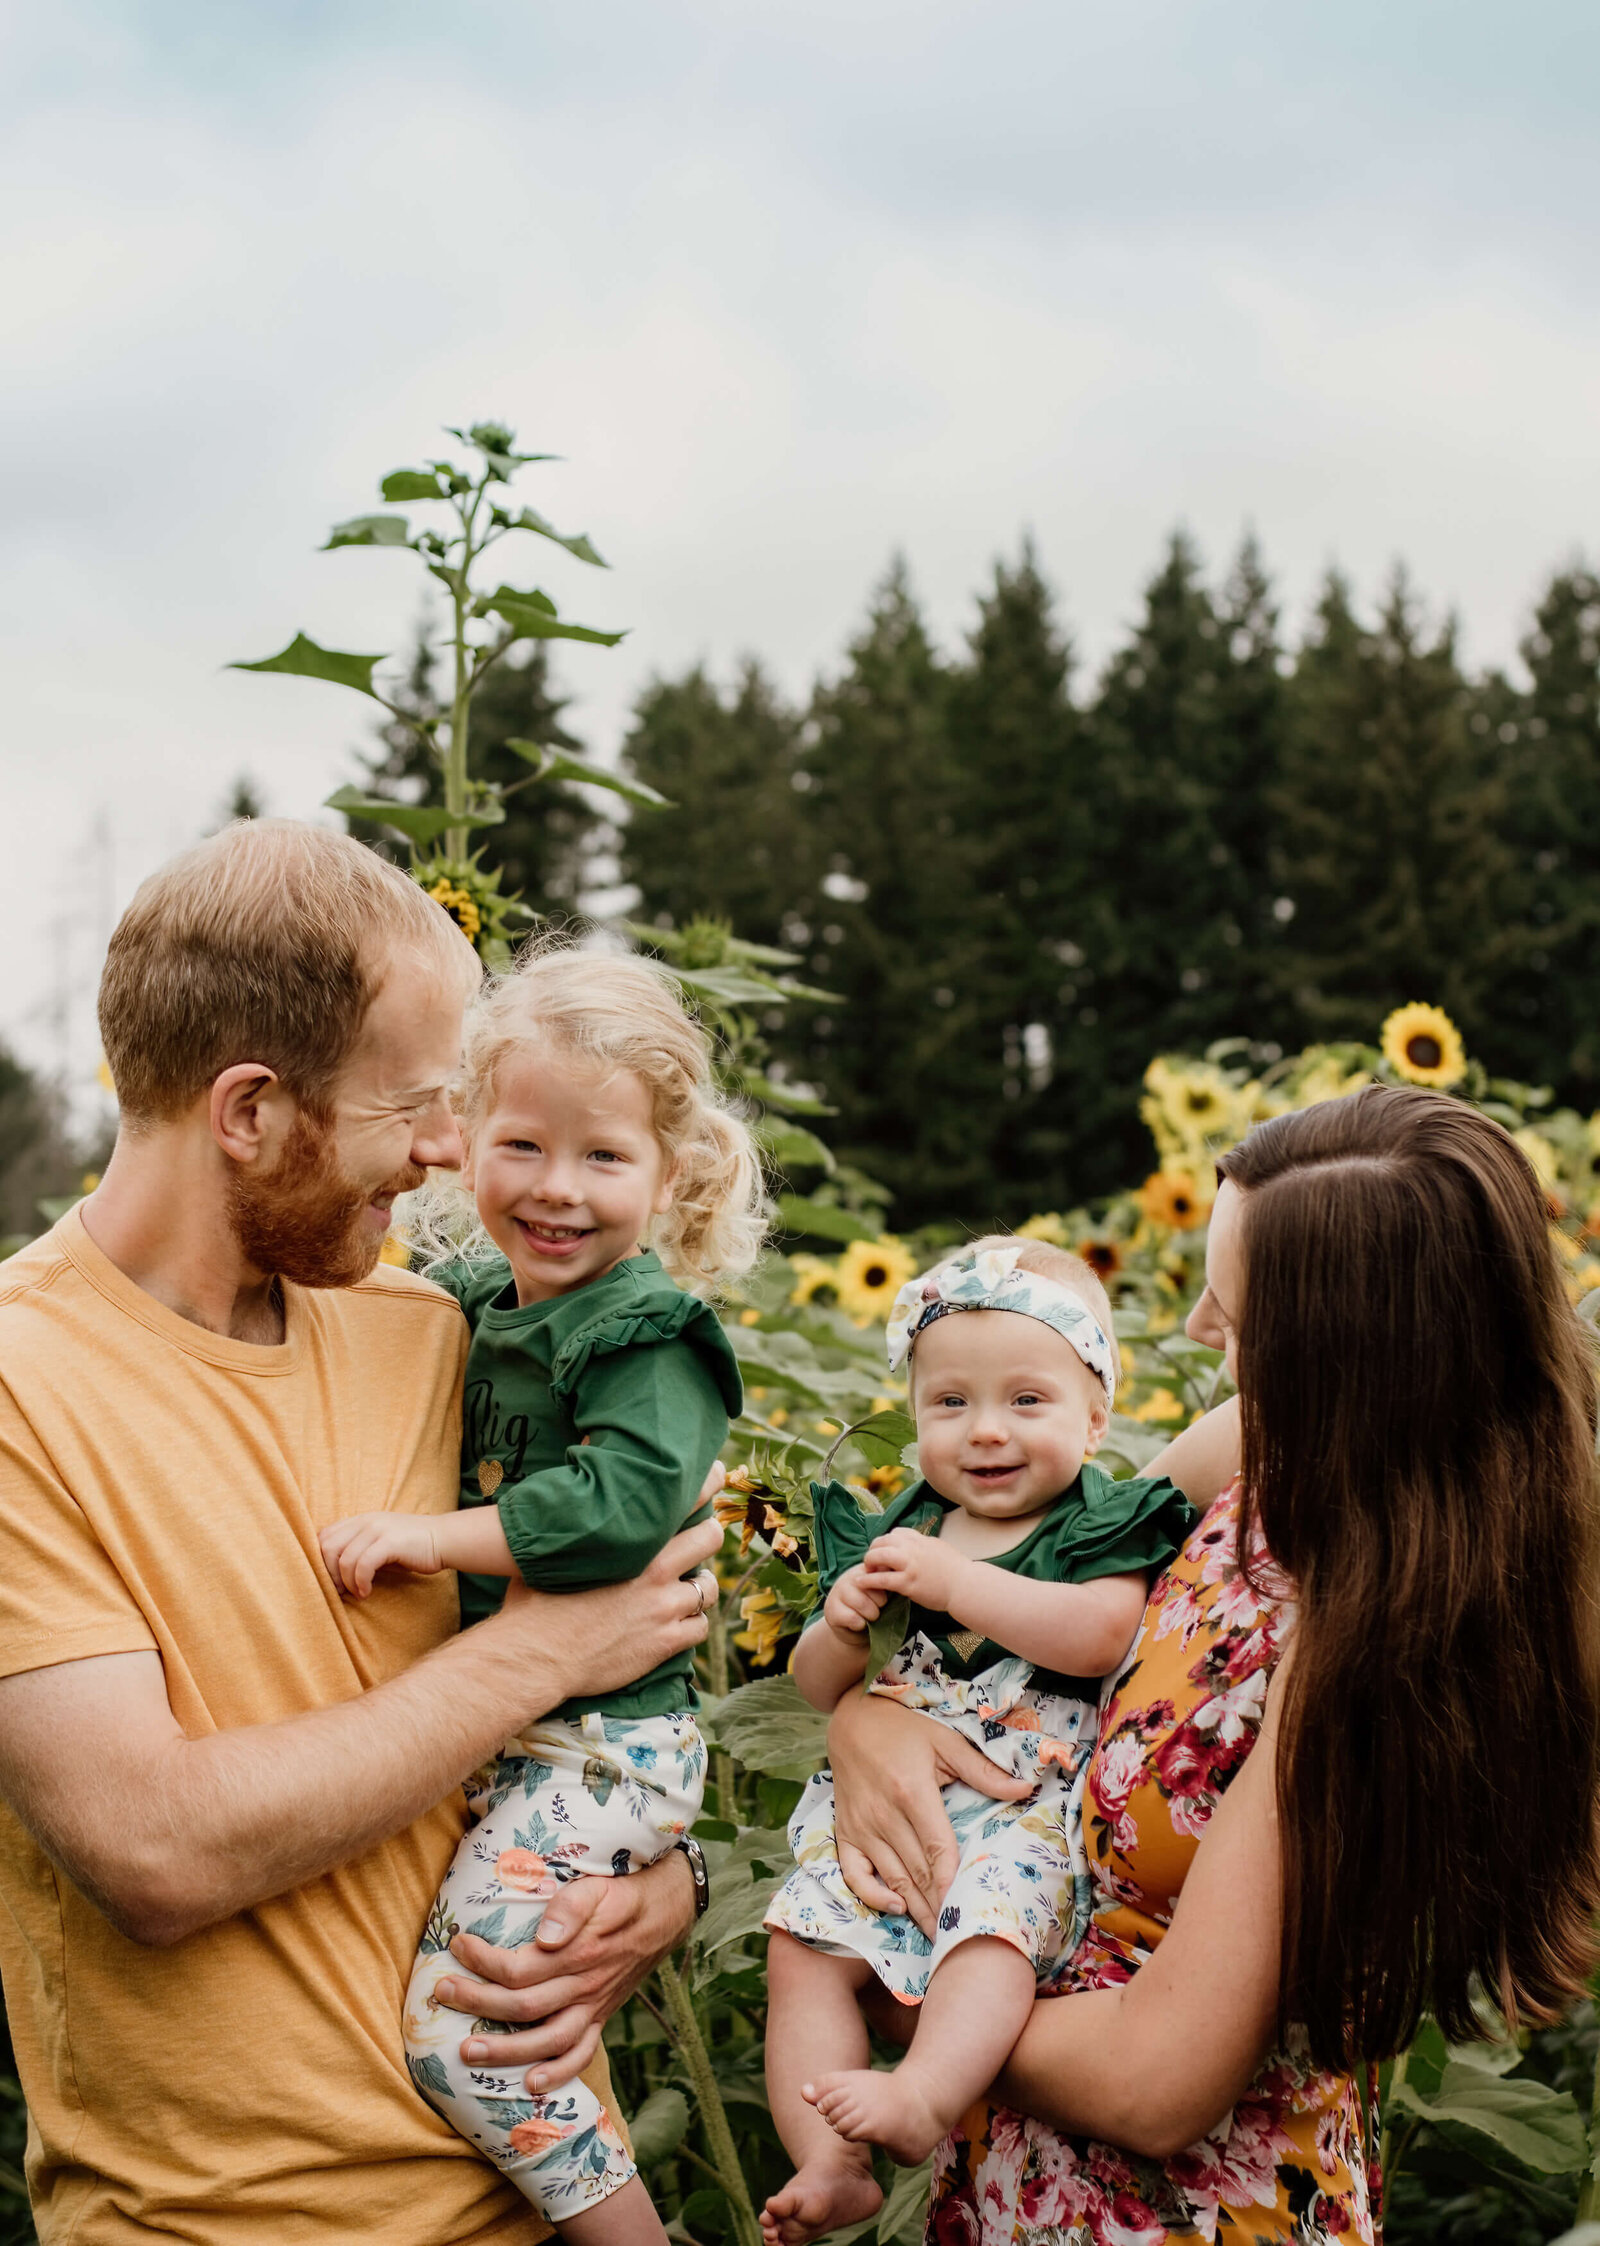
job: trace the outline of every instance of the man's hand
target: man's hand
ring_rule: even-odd
[[[949,1611],[957,1594],[956,1587],[960,1574],[972,1563],[934,1537],[901,1527],[872,1541],[861,1567],[866,1585],[883,1599],[901,1594],[932,1611]]]
[[[461,2049],[468,2065],[526,2069],[530,2095],[554,2087],[581,2071],[597,2051],[605,2022],[630,1996],[664,1955],[684,1939],[694,1921],[694,1882],[683,1853],[673,1850],[654,1865],[623,1877],[584,1877],[556,1887],[533,1944],[507,1951],[463,1933],[450,1946],[466,1972],[437,1985],[437,2001],[473,2017],[519,2023],[519,2033],[468,2037]]]
[[[875,1911],[905,1911],[931,1939],[935,1932],[938,1912],[958,1864],[959,1848],[940,1794],[942,1786],[959,1780],[998,1800],[1020,1800],[1033,1790],[1031,1780],[1009,1777],[954,1730],[878,1696],[854,1690],[841,1700],[829,1725],[828,1747],[835,1788],[835,1833],[840,1867],[851,1889]]]
[[[842,1637],[864,1640],[885,1604],[885,1594],[869,1586],[862,1567],[858,1565],[845,1571],[828,1595],[823,1608],[824,1619],[830,1629]]]
[[[437,1519],[431,1516],[372,1511],[347,1518],[321,1532],[319,1541],[325,1565],[345,1595],[364,1600],[370,1593],[379,1570],[393,1565],[418,1574],[437,1574],[442,1568]]]

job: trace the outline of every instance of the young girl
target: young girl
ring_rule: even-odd
[[[321,1538],[326,1564],[348,1595],[367,1597],[378,1569],[461,1570],[463,1620],[475,1621],[498,1604],[512,1575],[548,1591],[636,1576],[697,1511],[697,1493],[743,1402],[734,1354],[710,1305],[676,1283],[709,1290],[750,1266],[763,1233],[761,1171],[748,1131],[714,1092],[708,1043],[664,972],[637,958],[547,947],[490,986],[470,1017],[459,1103],[481,1244],[433,1272],[459,1299],[473,1329],[465,1377],[461,1510],[437,1517],[374,1512],[336,1524]],[[610,2118],[581,2080],[530,2097],[521,2075],[463,2063],[461,2018],[432,2002],[458,1930],[509,1947],[534,1939],[549,1879],[636,1871],[669,1850],[699,1814],[706,1757],[693,1716],[692,1657],[686,1652],[609,1695],[567,1702],[514,1739],[469,1786],[470,1825],[430,1915],[404,2006],[408,2065],[420,2092],[578,2246],[632,2246],[666,2236]]]
[[[769,2246],[787,2246],[871,2214],[879,2202],[868,2147],[879,2143],[907,2165],[921,2161],[997,2074],[1033,2007],[1036,1977],[1075,1945],[1088,1911],[1076,1782],[1093,1742],[1098,1681],[1127,1651],[1144,1608],[1150,1576],[1181,1547],[1192,1516],[1169,1481],[1114,1480],[1088,1462],[1107,1432],[1118,1372],[1108,1302],[1082,1260],[1043,1244],[995,1237],[976,1242],[902,1289],[887,1331],[892,1368],[909,1359],[921,1478],[878,1517],[838,1483],[815,1488],[815,1547],[825,1603],[794,1657],[796,1683],[812,1705],[828,1710],[866,1674],[869,1631],[892,1597],[910,1601],[907,1641],[869,1687],[956,1728],[1011,1777],[1031,1782],[1023,1800],[998,1802],[958,1784],[944,1790],[961,1857],[931,1942],[908,1915],[876,1914],[850,1891],[838,1866],[830,1775],[812,1779],[789,1827],[798,1868],[772,1904],[767,2065],[773,2115],[798,2171],[761,2217]],[[921,2007],[909,2054],[891,2074],[872,2070],[858,1994],[874,1974],[900,2002]]]

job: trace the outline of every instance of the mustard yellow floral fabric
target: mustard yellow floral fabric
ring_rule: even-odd
[[[1207,2138],[1166,2161],[1137,2158],[1093,2141],[1062,2138],[1035,2121],[985,2103],[976,2106],[936,2155],[928,2238],[932,2246],[1159,2246],[1165,2241],[1199,2239],[1225,2246],[1371,2246],[1375,2238],[1376,2162],[1367,2127],[1376,2110],[1374,2086],[1314,2068],[1292,2034],[1285,2049],[1272,2054],[1229,2116]],[[1096,1901],[1085,1937],[1055,1974],[1053,1993],[1066,1994],[1127,1982],[1160,1943],[1210,1815],[1259,1734],[1268,1683],[1283,1649],[1289,1614],[1285,1586],[1260,1564],[1254,1590],[1238,1564],[1238,1485],[1219,1498],[1155,1588],[1129,1658],[1107,1689],[1098,1741],[1086,1775],[1084,1831]]]

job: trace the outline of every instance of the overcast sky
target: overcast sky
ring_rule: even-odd
[[[1431,600],[1458,610],[1472,661],[1509,661],[1544,573],[1597,538],[1600,9],[1582,0],[848,0],[369,0],[14,0],[0,12],[0,587],[9,876],[0,887],[0,1036],[84,1081],[98,1058],[87,1001],[107,920],[151,867],[210,823],[236,775],[253,774],[273,810],[306,816],[352,771],[363,706],[334,688],[223,671],[306,630],[336,648],[403,647],[418,599],[409,556],[314,551],[331,522],[375,505],[377,475],[436,448],[440,423],[500,415],[565,464],[529,473],[527,496],[608,554],[608,578],[556,557],[541,579],[583,621],[632,627],[621,651],[575,650],[561,665],[579,729],[608,754],[643,678],[758,650],[796,690],[837,659],[892,548],[903,547],[940,636],[957,644],[991,563],[1030,527],[1090,671],[1131,616],[1168,531],[1182,521],[1216,564],[1254,523],[1293,621],[1332,559],[1370,596],[1402,554]]]

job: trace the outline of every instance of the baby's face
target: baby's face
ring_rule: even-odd
[[[952,1311],[931,1324],[916,1340],[912,1358],[912,1390],[921,1474],[934,1490],[973,1515],[1014,1519],[1039,1511],[1070,1485],[1105,1435],[1110,1416],[1103,1387],[1064,1338],[1037,1319],[1007,1310]]]

